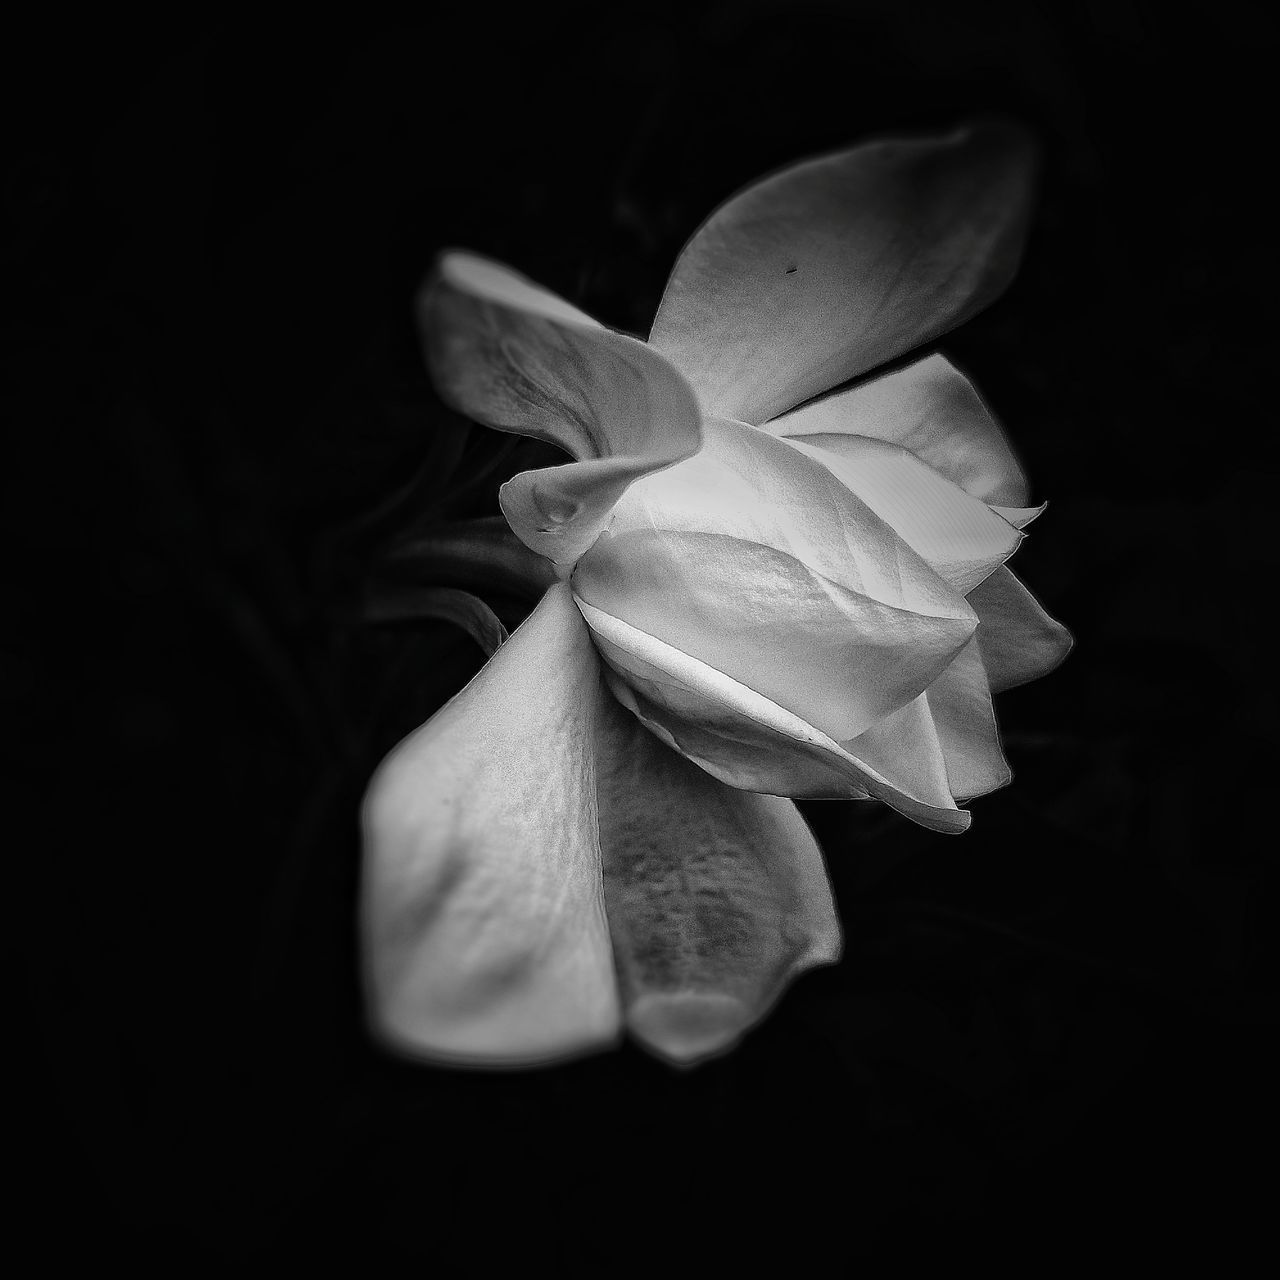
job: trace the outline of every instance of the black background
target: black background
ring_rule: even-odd
[[[1214,5],[1193,24],[1152,4],[1004,4],[470,5],[449,19],[52,19],[14,31],[5,50],[6,134],[5,720],[13,1085],[5,1093],[18,1232],[52,1261],[124,1261],[177,1274],[303,1264],[583,1269],[759,1263],[774,1246],[797,1274],[884,1258],[1042,1267],[1053,1261],[1223,1259],[1255,1240],[1274,1204],[1275,877],[1269,840],[1274,699],[1263,573],[1277,482],[1273,404],[1260,393],[1265,341],[1262,28],[1248,8]],[[1040,206],[1022,273],[1002,301],[940,345],[966,367],[1006,422],[1047,510],[1016,567],[1078,641],[1060,672],[999,699],[1014,786],[975,803],[973,830],[952,840],[856,805],[805,806],[826,847],[848,939],[842,965],[804,978],[735,1055],[684,1074],[628,1049],[551,1070],[497,1076],[424,1068],[381,1055],[362,1033],[353,925],[359,796],[376,761],[479,667],[480,650],[442,622],[375,627],[361,616],[388,541],[433,519],[494,512],[496,485],[535,453],[460,422],[435,402],[416,347],[410,301],[434,253],[450,243],[493,253],[617,327],[644,333],[679,245],[720,198],[776,165],[885,130],[944,128],[986,109],[1026,121],[1045,148]]]

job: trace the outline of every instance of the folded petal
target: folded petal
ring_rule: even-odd
[[[979,638],[975,636],[949,667],[930,687],[925,696],[944,757],[948,787],[957,801],[964,801],[1007,785],[1012,775],[1002,750],[989,686],[980,650]]]
[[[942,755],[916,699],[856,740],[839,743],[799,716],[720,671],[579,598],[577,602],[606,665],[606,681],[617,698],[659,739],[714,777],[736,788],[780,796],[809,797],[876,798],[930,829],[947,832],[964,831],[970,814],[957,809],[946,785]]]
[[[561,566],[570,565],[594,540],[615,501],[635,479],[691,455],[700,446],[699,409],[691,388],[671,364],[642,342],[607,329],[571,305],[501,265],[473,255],[453,252],[444,256],[420,296],[419,312],[429,368],[441,396],[459,411],[491,427],[536,437],[565,449],[576,462],[522,473],[503,486],[499,501],[515,532],[529,547]]]
[[[819,462],[792,445],[742,423],[704,422],[705,447],[697,456],[634,485],[615,510],[610,527],[577,566],[572,583],[577,596],[742,683],[839,740],[853,738],[921,693],[968,640],[977,624],[963,597],[945,582],[860,499]]]
[[[980,620],[976,635],[991,690],[997,692],[1022,684],[1048,673],[1065,658],[1074,641],[1065,627],[1050,617],[1012,571],[1002,566],[975,589],[968,598]]]
[[[1027,224],[1033,164],[1033,145],[1022,130],[1006,122],[976,123],[941,137],[884,139],[794,165],[746,188],[713,213],[687,244],[673,269],[649,341],[687,375],[708,412],[759,424],[952,328],[998,297],[1015,272]]]
[[[1015,552],[1023,536],[1015,526],[985,503],[968,494],[903,447],[857,435],[824,434],[790,438],[791,445],[820,461],[921,557],[950,586],[964,596]]]
[[[476,1063],[521,1064],[579,1053],[612,1043],[619,1029],[618,1002],[602,888],[593,737],[601,705],[608,700],[590,638],[566,586],[558,584],[465,689],[390,754],[373,778],[364,804],[363,938],[371,1021],[393,1046],[430,1056]]]
[[[943,356],[934,354],[898,370],[813,402],[767,423],[768,431],[785,437],[806,437],[837,434],[876,438],[905,448],[969,494],[988,503],[1016,507],[1025,503],[1029,490],[1027,479],[999,422],[969,380]]]
[[[730,789],[663,744],[616,702],[597,721],[597,772],[606,900],[627,1026],[634,1036],[662,1056],[684,1065],[727,1049],[768,1011],[789,981],[805,969],[837,961],[842,936],[819,847],[791,800]]]
[[[926,695],[922,694],[854,739],[838,744],[865,768],[873,770],[899,795],[908,796],[937,810],[946,811],[954,809],[954,798],[949,787],[945,755]],[[914,819],[916,814],[901,810]]]

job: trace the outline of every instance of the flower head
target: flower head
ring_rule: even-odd
[[[970,815],[957,804],[1007,783],[990,693],[1047,672],[1071,642],[1005,566],[1038,509],[1004,433],[965,376],[937,353],[876,376],[874,372],[969,317],[1003,290],[1018,264],[1030,202],[1031,148],[1019,129],[991,122],[936,138],[879,141],[796,165],[739,192],[698,229],[676,263],[647,343],[609,329],[511,270],[475,255],[447,253],[422,291],[420,316],[429,366],[442,396],[478,422],[557,443],[573,461],[517,475],[502,488],[501,507],[516,536],[554,566],[555,585],[473,681],[383,763],[366,798],[365,942],[374,1022],[397,1045],[445,1059],[518,1065],[612,1044],[623,1027],[665,1058],[688,1062],[725,1049],[762,1015],[795,973],[839,957],[840,933],[820,853],[792,797],[873,797],[938,832],[964,831]]]

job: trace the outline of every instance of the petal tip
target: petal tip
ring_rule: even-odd
[[[628,1011],[627,1020],[631,1031],[653,1051],[677,1066],[691,1066],[728,1050],[736,1044],[751,1019],[750,1009],[740,1000],[725,994],[676,992],[644,995]]]
[[[619,1031],[613,1025],[602,1025],[592,1033],[554,1041],[519,1041],[509,1045],[481,1040],[473,1042],[465,1035],[457,1036],[449,1028],[419,1027],[399,1018],[396,1013],[371,1002],[365,1024],[370,1040],[382,1053],[427,1067],[449,1070],[501,1073],[560,1066],[616,1049],[622,1040]]]

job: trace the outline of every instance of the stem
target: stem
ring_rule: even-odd
[[[448,523],[393,546],[383,563],[398,576],[405,575],[434,584],[464,587],[471,591],[489,589],[536,601],[557,579],[551,562],[520,543],[501,515]]]

